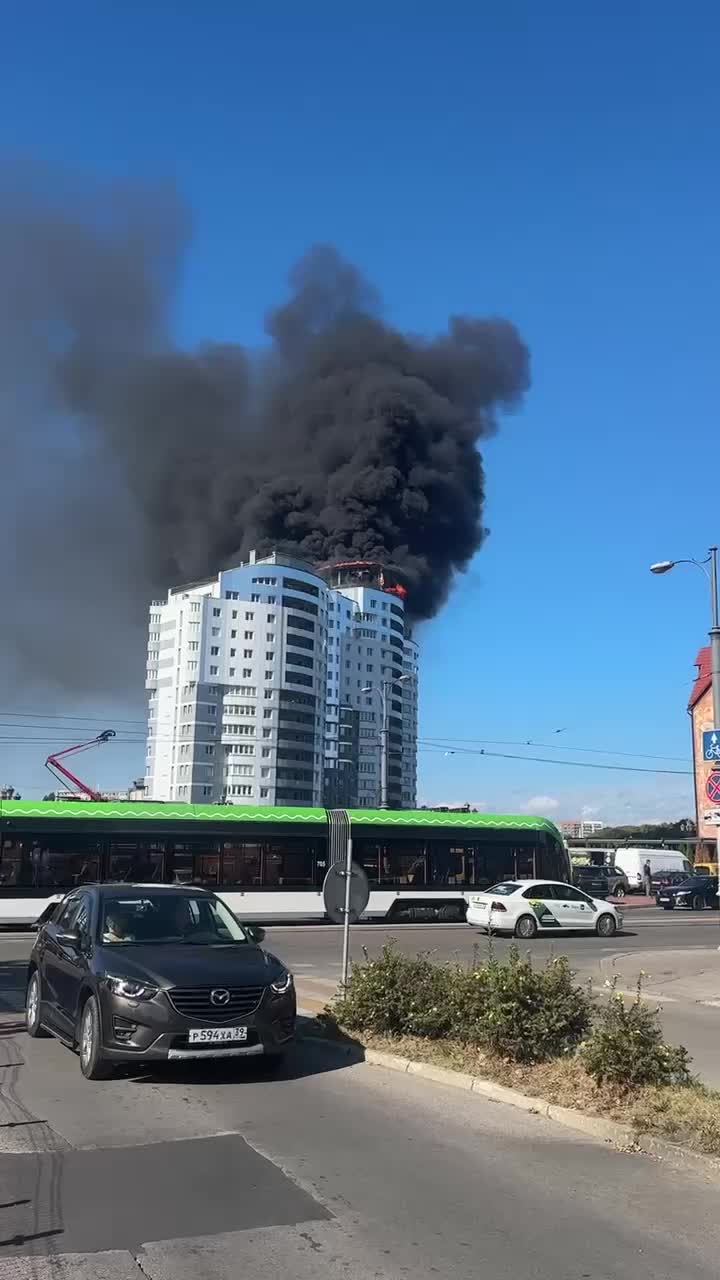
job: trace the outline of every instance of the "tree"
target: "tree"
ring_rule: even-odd
[[[22,798],[19,792],[12,786],[5,786],[0,789],[0,800],[19,800]]]

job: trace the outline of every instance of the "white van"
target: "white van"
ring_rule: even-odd
[[[649,861],[652,874],[670,872],[692,874],[691,864],[686,856],[676,850],[665,850],[654,848],[628,847],[615,850],[615,866],[627,875],[630,891],[641,889],[644,883],[644,862]]]

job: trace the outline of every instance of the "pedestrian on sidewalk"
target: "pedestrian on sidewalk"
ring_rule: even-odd
[[[649,859],[646,859],[643,867],[644,887],[646,896],[652,896],[652,874],[651,865]]]

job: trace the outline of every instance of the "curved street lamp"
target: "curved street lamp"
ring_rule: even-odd
[[[652,573],[660,575],[666,573],[679,564],[691,564],[701,569],[710,584],[711,610],[711,626],[709,631],[711,654],[711,670],[713,713],[713,730],[720,731],[720,626],[718,600],[717,554],[718,548],[713,546],[709,548],[707,558],[701,561],[693,558],[670,561],[660,561],[649,566]],[[720,826],[717,827],[716,860],[720,863]],[[717,895],[720,896],[720,886]]]

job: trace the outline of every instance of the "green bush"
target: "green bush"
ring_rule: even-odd
[[[368,1031],[391,1035],[411,1035],[438,1038],[448,1034],[451,1026],[450,1002],[451,972],[449,968],[435,964],[426,956],[408,957],[397,951],[394,942],[384,946],[378,958],[352,967],[346,993],[333,1004],[332,1012],[337,1021],[351,1030]]]
[[[536,1062],[570,1053],[580,1042],[590,1026],[592,1008],[590,999],[584,990],[573,983],[573,975],[565,958],[552,959],[543,969],[537,969],[513,947],[504,963],[493,958],[481,969],[482,1001],[467,999],[463,1005],[470,1013],[470,1022],[457,1017],[455,1031],[460,1038],[471,1038],[490,1051],[516,1062]],[[478,980],[471,971],[467,976],[467,986]]]
[[[664,1040],[657,1009],[643,1004],[639,985],[636,998],[628,1005],[622,994],[614,991],[610,1000],[598,1013],[591,1036],[582,1048],[585,1068],[598,1084],[609,1083],[623,1087],[644,1086],[684,1085],[691,1082],[690,1057],[685,1047],[668,1045]]]
[[[435,964],[428,956],[405,957],[391,944],[385,946],[379,958],[353,967],[346,994],[335,1003],[331,1013],[347,1029],[391,1035],[412,1035],[438,1039],[446,1036],[520,1062],[540,1061],[572,1051],[588,1030],[592,1006],[585,992],[573,984],[572,973],[565,959],[552,960],[544,969],[537,970],[513,948],[504,964],[491,956],[487,963],[468,968]]]

